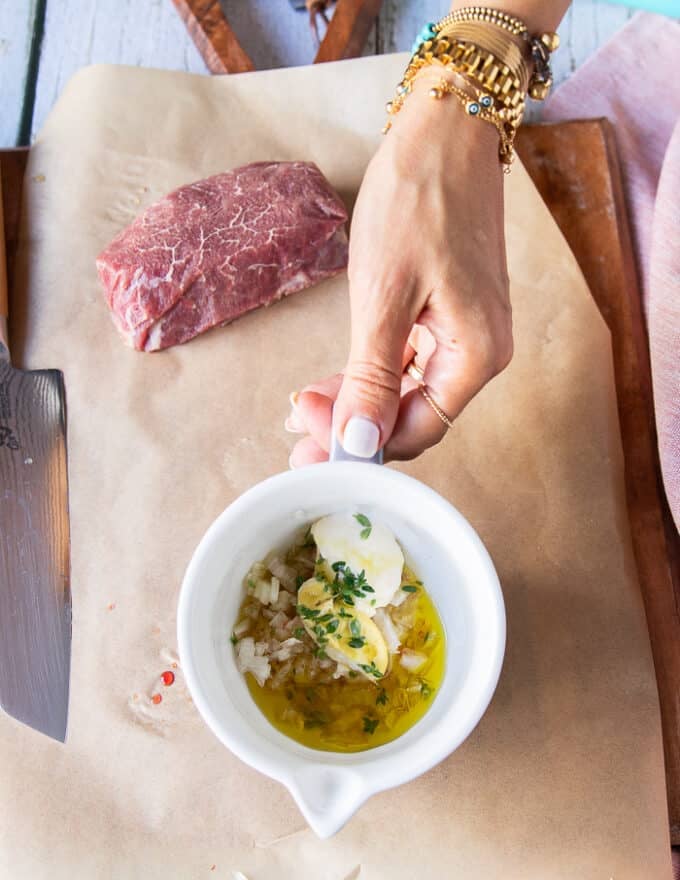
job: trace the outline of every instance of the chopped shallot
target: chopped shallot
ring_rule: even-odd
[[[285,628],[289,633],[294,631],[294,630],[303,626],[302,619],[297,615],[296,615],[286,623]]]
[[[281,661],[285,661],[295,654],[300,652],[302,650],[303,644],[301,640],[296,638],[290,638],[282,642],[276,650],[271,653],[270,659]]]
[[[282,641],[287,638],[288,634],[287,628],[288,618],[286,614],[282,611],[278,611],[271,619],[271,627],[274,633],[279,640]]]
[[[280,583],[277,577],[273,577],[269,580],[263,578],[259,578],[252,589],[252,596],[264,605],[268,605],[275,604],[279,597],[279,591]]]
[[[268,605],[270,601],[271,591],[271,582],[264,579],[259,579],[252,589],[252,594],[257,600],[263,604]]]
[[[296,570],[277,557],[273,557],[268,563],[268,567],[274,577],[278,578],[282,586],[289,591],[295,591],[296,587],[296,580],[297,574]]]
[[[240,638],[242,636],[247,632],[251,625],[251,621],[246,618],[242,620],[235,626],[233,630],[233,634],[236,638]]]
[[[262,656],[256,656],[256,646],[253,638],[247,637],[240,640],[236,645],[237,665],[241,673],[251,672],[261,687],[269,677],[271,673],[271,667],[268,659]]]
[[[427,660],[427,655],[408,649],[404,649],[401,654],[399,662],[401,666],[410,671],[414,671],[420,668]]]
[[[389,605],[396,607],[400,606],[409,596],[409,593],[400,589],[399,587],[390,601]]]
[[[397,632],[390,616],[384,609],[380,608],[376,610],[373,620],[383,636],[389,652],[392,654],[396,653],[400,646],[400,641]]]
[[[272,603],[272,607],[276,610],[287,610],[291,605],[295,605],[295,600],[296,598],[293,594],[286,590],[280,590],[277,599]]]

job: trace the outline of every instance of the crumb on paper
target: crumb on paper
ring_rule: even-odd
[[[160,635],[162,629],[158,626],[153,626],[151,630],[152,635]]]
[[[112,602],[107,605],[107,610],[110,611],[114,610],[116,607],[116,606],[115,602]]]
[[[355,866],[355,867],[343,880],[359,880],[361,873],[361,865],[359,864]]]
[[[46,178],[44,174],[39,174],[35,175],[31,178],[33,182],[40,183],[45,182]]]

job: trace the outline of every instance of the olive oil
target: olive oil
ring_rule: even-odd
[[[297,664],[283,683],[274,688],[272,676],[261,687],[250,673],[246,674],[247,685],[256,704],[275,728],[300,743],[314,749],[338,752],[354,752],[374,748],[396,739],[423,717],[434,700],[443,678],[445,666],[445,635],[438,612],[422,584],[405,567],[401,589],[406,588],[407,598],[396,608],[389,608],[395,622],[408,622],[409,628],[402,638],[400,650],[407,649],[427,657],[419,668],[411,671],[400,664],[400,652],[392,656],[386,673],[373,681],[357,673],[335,679],[320,681],[313,662]]]

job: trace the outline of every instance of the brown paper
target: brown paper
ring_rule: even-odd
[[[608,334],[572,257],[521,166],[507,178],[507,234],[517,352],[509,369],[478,396],[440,446],[404,468],[452,500],[479,531],[497,565],[508,604],[508,649],[499,688],[488,712],[464,746],[434,770],[408,785],[372,798],[335,839],[316,840],[283,787],[238,762],[206,729],[188,698],[180,673],[170,689],[158,686],[158,676],[173,660],[176,597],[185,567],[206,526],[235,496],[263,477],[286,468],[292,440],[282,429],[290,391],[341,367],[346,353],[348,321],[345,278],[337,278],[162,354],[139,354],[125,348],[110,322],[95,272],[94,256],[143,207],[178,185],[252,160],[313,159],[350,204],[379,137],[385,98],[398,78],[403,58],[387,57],[302,69],[211,79],[178,74],[100,67],[81,72],[71,83],[33,148],[27,178],[19,292],[12,305],[16,352],[24,366],[63,368],[68,392],[74,630],[70,733],[64,747],[0,717],[0,876],[10,878],[225,878],[240,870],[251,880],[412,880],[416,878],[521,878],[525,880],[670,877],[661,738],[653,668],[629,539]],[[421,235],[436,234],[423,216],[412,221]],[[164,701],[155,707],[148,698],[158,688]]]

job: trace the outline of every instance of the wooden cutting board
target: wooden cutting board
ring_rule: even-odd
[[[628,509],[640,583],[646,610],[661,705],[671,837],[672,843],[680,843],[680,704],[676,698],[680,688],[680,542],[665,501],[657,452],[648,346],[612,127],[605,119],[523,127],[518,136],[518,153],[577,258],[595,300],[611,331],[624,458]],[[0,151],[10,287],[19,220],[21,188],[28,150]]]
[[[648,343],[613,127],[606,119],[522,127],[517,144],[519,155],[577,259],[592,294],[611,332],[619,417],[624,455],[626,493],[632,540],[650,636],[660,700],[664,745],[671,842],[680,845],[680,701],[676,698],[680,690],[680,538],[672,520],[663,489],[656,437]]]

